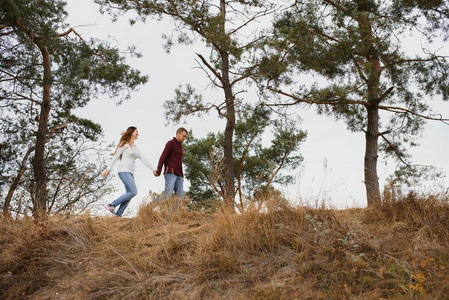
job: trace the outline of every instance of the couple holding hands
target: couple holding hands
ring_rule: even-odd
[[[156,170],[148,159],[142,155],[139,147],[133,143],[138,137],[139,133],[136,127],[130,126],[122,135],[116,149],[114,155],[103,174],[104,178],[108,176],[115,163],[119,160],[118,175],[125,187],[126,192],[105,207],[117,217],[121,217],[133,197],[137,195],[137,187],[136,187],[133,173],[135,168],[135,163],[136,159],[140,159],[147,167],[151,169],[156,177],[164,173],[165,181],[165,188],[163,194],[154,201],[163,201],[171,197],[175,193],[181,200],[183,197],[183,180],[184,178],[182,166],[183,152],[182,144],[186,139],[188,134],[186,129],[182,127],[176,131],[176,137],[166,143],[165,147],[160,157]],[[117,211],[114,210],[118,207]]]

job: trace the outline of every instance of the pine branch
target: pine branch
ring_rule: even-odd
[[[296,101],[291,103],[275,104],[267,104],[267,106],[290,106],[295,105],[299,103],[314,104],[318,105],[323,104],[334,105],[338,103],[338,100],[333,100],[321,101],[306,99],[300,98],[291,94],[282,91],[282,90],[278,89],[274,89],[269,86],[266,88],[271,91],[291,98],[295,100]],[[348,100],[345,101],[349,104],[353,104],[366,106],[370,105],[366,102],[362,101]]]

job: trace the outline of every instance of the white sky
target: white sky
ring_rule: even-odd
[[[138,23],[131,27],[126,16],[116,23],[111,22],[109,16],[102,16],[92,0],[67,0],[68,23],[84,36],[115,41],[122,50],[134,44],[143,55],[141,59],[127,59],[128,64],[149,76],[149,82],[133,93],[131,99],[118,106],[112,100],[105,97],[92,101],[85,108],[75,111],[79,116],[88,118],[102,125],[107,143],[118,142],[121,132],[130,126],[136,126],[139,130],[140,136],[136,142],[149,160],[156,166],[160,155],[167,141],[173,137],[177,128],[183,126],[193,131],[196,138],[204,137],[208,132],[224,131],[225,122],[212,113],[202,119],[189,117],[186,124],[172,124],[166,126],[163,105],[165,101],[174,97],[174,89],[180,84],[190,83],[199,91],[207,89],[208,81],[203,71],[197,68],[195,52],[201,53],[204,57],[208,57],[209,51],[199,46],[174,46],[170,54],[164,52],[161,34],[170,34],[172,27],[168,21],[158,22],[149,19],[146,24]],[[299,126],[308,132],[307,139],[299,149],[305,160],[294,172],[296,179],[295,185],[283,189],[292,202],[314,204],[324,199],[328,205],[341,208],[366,206],[366,199],[363,179],[364,133],[350,133],[344,123],[325,116],[318,116],[313,107],[306,110],[298,110],[303,121]],[[413,150],[413,162],[417,164],[434,165],[445,171],[449,171],[449,159],[447,155],[447,140],[448,126],[437,122],[430,122],[426,127],[419,147]],[[158,193],[162,191],[164,184],[163,177],[155,178],[144,164],[138,160],[135,175],[138,194],[133,200],[124,215],[133,215],[150,190]],[[378,169],[381,185],[394,168],[393,162],[386,164],[379,159]],[[124,192],[124,187],[116,175],[111,182],[119,190],[111,196],[110,202]],[[435,110],[449,117],[449,103],[437,103]],[[222,90],[208,93],[209,97],[222,98]],[[444,179],[437,184],[447,186],[447,181]],[[117,166],[115,166],[113,174],[116,174]],[[187,181],[184,189],[188,189]]]

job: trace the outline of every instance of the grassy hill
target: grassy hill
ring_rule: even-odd
[[[409,198],[374,209],[357,209],[339,210],[294,208],[273,200],[268,202],[268,213],[247,212],[240,214],[221,212],[212,214],[180,210],[174,213],[163,207],[160,212],[155,212],[152,206],[142,207],[136,218],[96,217],[86,215],[79,217],[53,217],[44,222],[35,222],[31,219],[19,220],[0,220],[0,299],[449,299],[449,204],[444,200]]]

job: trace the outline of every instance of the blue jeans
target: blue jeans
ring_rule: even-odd
[[[173,196],[174,192],[181,200],[183,197],[183,178],[174,174],[170,173],[166,173],[168,174],[165,174],[165,189],[162,195],[155,200],[158,201],[163,201]]]
[[[119,205],[120,205],[119,209],[116,211],[116,215],[121,217],[123,213],[133,197],[137,196],[137,188],[134,181],[134,177],[132,173],[126,172],[119,172],[118,175],[121,180],[125,186],[126,193],[122,195],[111,203],[111,206],[115,207]]]

